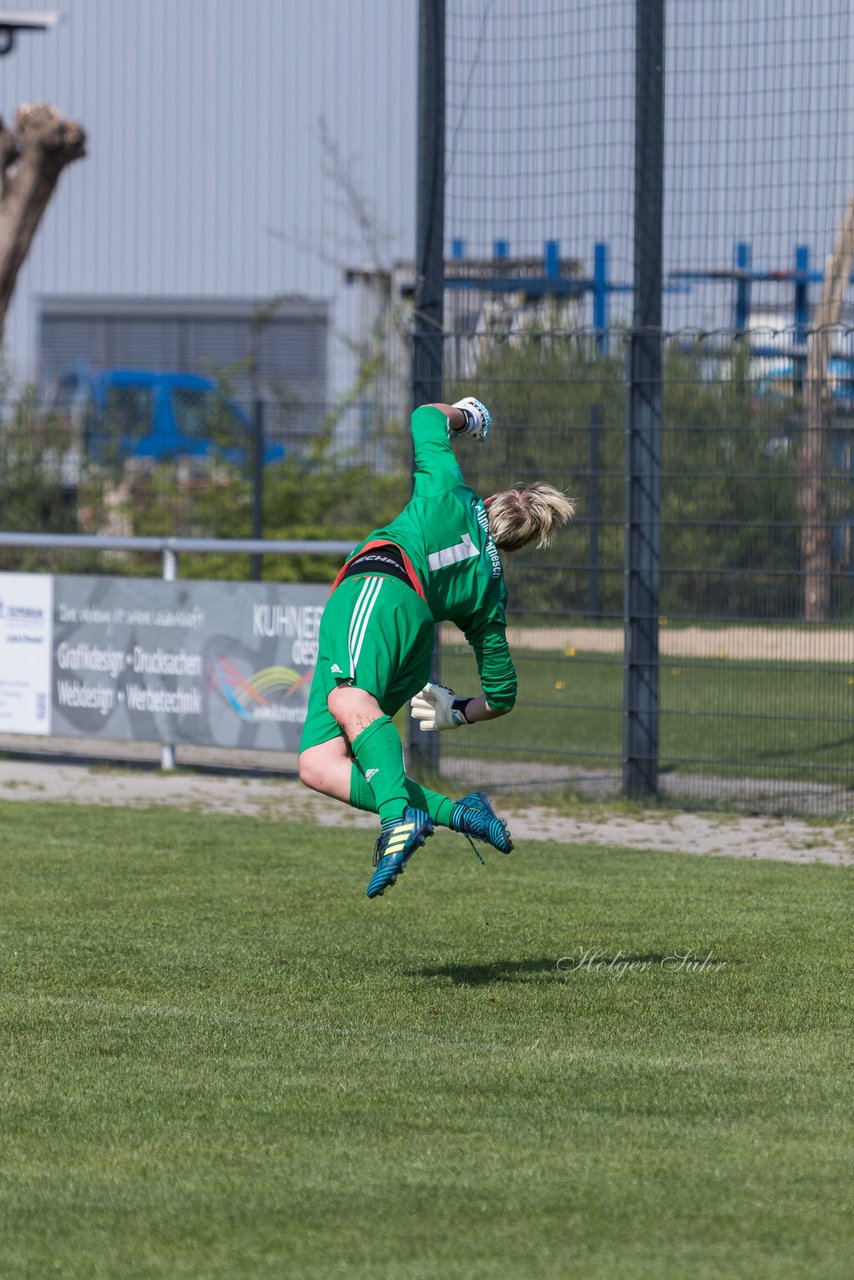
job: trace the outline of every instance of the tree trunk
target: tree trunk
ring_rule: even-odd
[[[42,217],[64,168],[73,161],[85,155],[86,133],[79,124],[63,118],[56,108],[46,104],[31,104],[20,107],[16,114],[16,134],[12,133],[0,119],[0,336],[19,271],[25,260]]]
[[[831,535],[826,484],[828,440],[832,418],[832,410],[827,388],[827,366],[830,355],[831,328],[839,323],[854,254],[854,202],[853,198],[848,201],[833,253],[827,258],[821,297],[814,318],[808,353],[804,392],[805,421],[798,458],[797,500],[801,523],[801,562],[804,596],[803,611],[806,622],[828,622],[831,617]]]
[[[798,506],[801,519],[801,565],[803,577],[803,613],[805,621],[817,623],[830,621],[831,612],[831,532],[829,524],[826,485],[827,443],[831,413],[827,398],[824,373],[810,378],[809,364],[804,386],[805,421],[798,460]],[[813,334],[812,345],[829,344],[825,334]],[[823,368],[827,368],[825,355]]]

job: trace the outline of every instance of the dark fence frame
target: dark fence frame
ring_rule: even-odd
[[[415,287],[412,329],[411,383],[411,410],[422,404],[441,402],[443,393],[444,304],[445,101],[445,0],[420,0],[419,12],[418,85],[418,134],[417,161]],[[419,734],[410,721],[409,748],[414,766],[437,769],[439,764],[439,735]],[[440,681],[440,652],[437,632],[431,675],[433,682]]]
[[[635,101],[634,306],[628,345],[626,443],[623,746],[623,789],[629,796],[653,796],[657,793],[659,740],[659,634],[662,332],[662,263],[664,160],[664,38],[665,0],[636,0]],[[417,214],[415,300],[412,337],[412,407],[442,398],[444,259],[445,78],[445,0],[419,0]],[[439,768],[439,743],[435,738],[425,743],[410,732],[409,746],[415,763]],[[440,679],[439,648],[434,653],[433,680]]]
[[[636,0],[635,105],[634,301],[632,330],[629,337],[626,454],[625,624],[623,723],[623,788],[628,796],[651,796],[657,792],[659,744],[659,636],[662,349],[662,267],[664,156],[664,0]]]

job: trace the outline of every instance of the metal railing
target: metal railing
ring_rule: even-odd
[[[0,546],[74,550],[161,552],[163,559],[163,579],[171,581],[177,578],[177,558],[180,553],[276,555],[345,555],[354,545],[353,541],[233,539],[215,539],[180,537],[134,536],[67,535],[20,532],[0,532]]]

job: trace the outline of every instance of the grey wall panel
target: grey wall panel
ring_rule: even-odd
[[[53,674],[51,734],[123,741],[141,741],[286,751],[298,750],[316,656],[317,633],[329,586],[146,580],[58,575],[53,581]]]
[[[260,330],[252,326],[257,304],[242,302],[210,307],[203,300],[175,299],[157,303],[118,299],[42,299],[40,322],[41,365],[47,383],[74,363],[85,363],[94,369],[133,368],[228,377],[237,398],[248,403],[256,392],[266,397],[285,390],[305,405],[324,405],[329,401],[328,369],[329,319],[325,303],[291,303]],[[257,380],[249,376],[249,361],[254,356],[258,363]]]

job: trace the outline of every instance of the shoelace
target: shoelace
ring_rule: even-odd
[[[468,841],[475,856],[481,865],[485,865],[485,861],[481,855],[477,847],[473,838],[467,833],[462,833]]]

